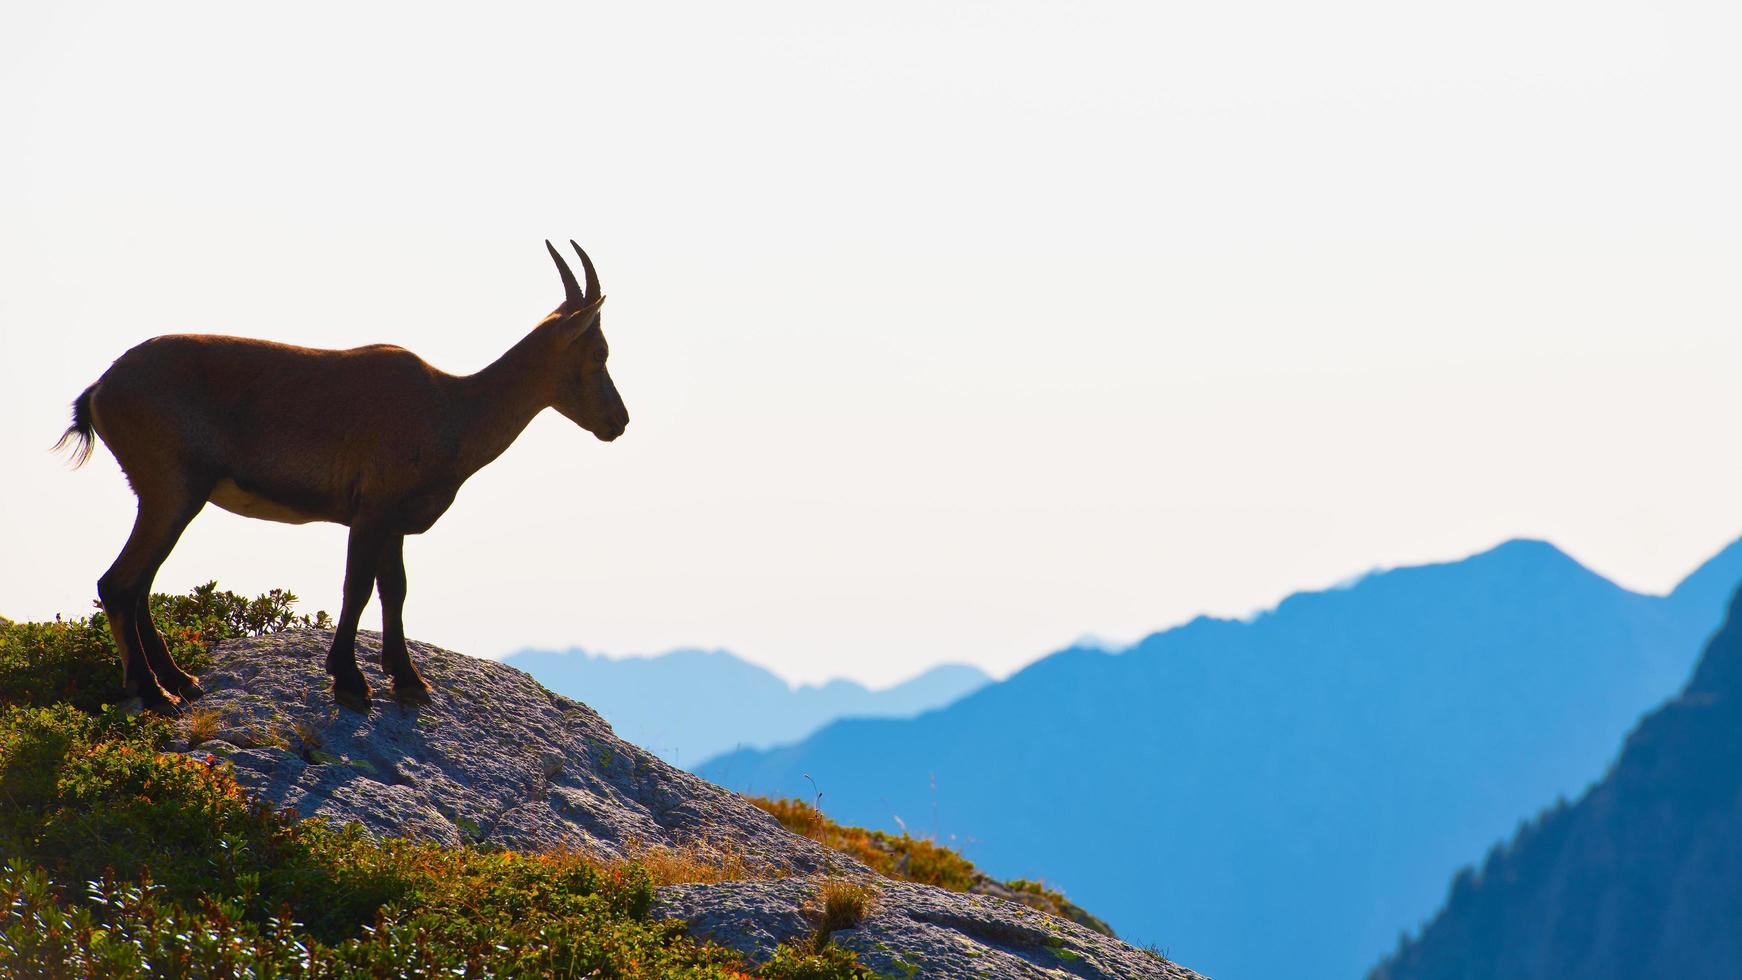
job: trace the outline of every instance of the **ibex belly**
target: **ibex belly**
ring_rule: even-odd
[[[305,512],[242,489],[233,479],[225,478],[218,483],[208,498],[210,502],[228,511],[246,517],[293,524],[300,524],[330,519],[318,515]]]

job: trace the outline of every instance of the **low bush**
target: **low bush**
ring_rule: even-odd
[[[106,616],[100,610],[87,617],[39,623],[16,623],[0,620],[0,705],[44,706],[65,703],[91,713],[120,698],[122,671]],[[251,599],[220,589],[212,581],[182,596],[155,594],[148,600],[154,623],[173,658],[185,669],[196,674],[208,663],[206,653],[212,644],[227,638],[266,635],[290,628],[331,626],[326,612],[300,616],[294,610],[296,595],[279,589]]]
[[[958,892],[968,892],[983,876],[973,864],[954,851],[929,840],[836,824],[810,803],[797,799],[777,799],[750,797],[752,802],[775,817],[784,827],[849,855],[886,877],[936,886]]]
[[[829,819],[819,808],[804,800],[748,797],[753,803],[776,818],[787,829],[849,855],[885,877],[930,885],[958,892],[981,891],[1002,895],[1049,914],[1075,922],[1112,937],[1113,932],[1106,923],[1067,900],[1061,893],[1035,882],[1020,879],[1001,883],[989,877],[958,853],[931,840],[840,825]]]

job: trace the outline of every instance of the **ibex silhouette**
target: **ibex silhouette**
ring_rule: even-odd
[[[431,690],[412,662],[405,643],[402,614],[407,585],[402,552],[404,535],[425,532],[446,511],[464,481],[503,452],[539,412],[550,406],[607,443],[623,434],[629,415],[607,370],[607,346],[599,323],[603,295],[589,256],[571,240],[585,270],[584,292],[560,253],[546,241],[566,289],[563,303],[493,364],[470,376],[450,376],[396,345],[374,345],[346,350],[322,350],[227,336],[175,335],[157,337],[127,351],[73,403],[73,422],[55,448],[72,444],[75,467],[90,457],[93,432],[110,448],[139,498],[136,523],[118,558],[97,585],[122,661],[125,694],[147,709],[170,714],[203,693],[196,678],[178,668],[150,619],[147,602],[153,579],[183,531],[208,501],[239,515],[289,523],[329,521],[350,527],[342,607],[326,664],[338,703],[367,713],[372,693],[355,659],[355,630],[372,588],[378,585],[383,607],[382,662],[401,701],[426,702]]]

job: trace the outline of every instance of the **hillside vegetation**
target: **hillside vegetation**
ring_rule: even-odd
[[[124,715],[103,703],[117,696],[121,676],[101,613],[86,618],[48,623],[0,623],[0,948],[0,975],[57,977],[232,976],[313,977],[357,976],[839,978],[870,976],[850,954],[821,940],[783,946],[753,973],[739,952],[691,939],[680,924],[649,915],[657,885],[728,878],[736,869],[662,853],[612,860],[574,851],[534,854],[369,837],[264,805],[241,791],[224,760],[162,751],[187,723]],[[153,596],[152,613],[177,659],[197,673],[212,642],[320,622],[293,613],[294,596],[279,591],[249,601],[209,585],[183,597]]]
[[[927,839],[835,824],[815,804],[794,798],[778,799],[751,796],[749,800],[775,817],[785,828],[843,852],[886,877],[923,884],[963,893],[993,894],[1080,924],[1110,937],[1116,935],[1108,925],[1042,883],[1018,879],[1003,883],[991,878],[957,852]]]

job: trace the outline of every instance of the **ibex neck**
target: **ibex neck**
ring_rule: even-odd
[[[549,336],[542,325],[534,330],[494,362],[479,372],[461,380],[463,400],[469,410],[460,455],[460,466],[468,475],[488,464],[507,449],[536,415],[551,404],[550,367],[553,361]]]

